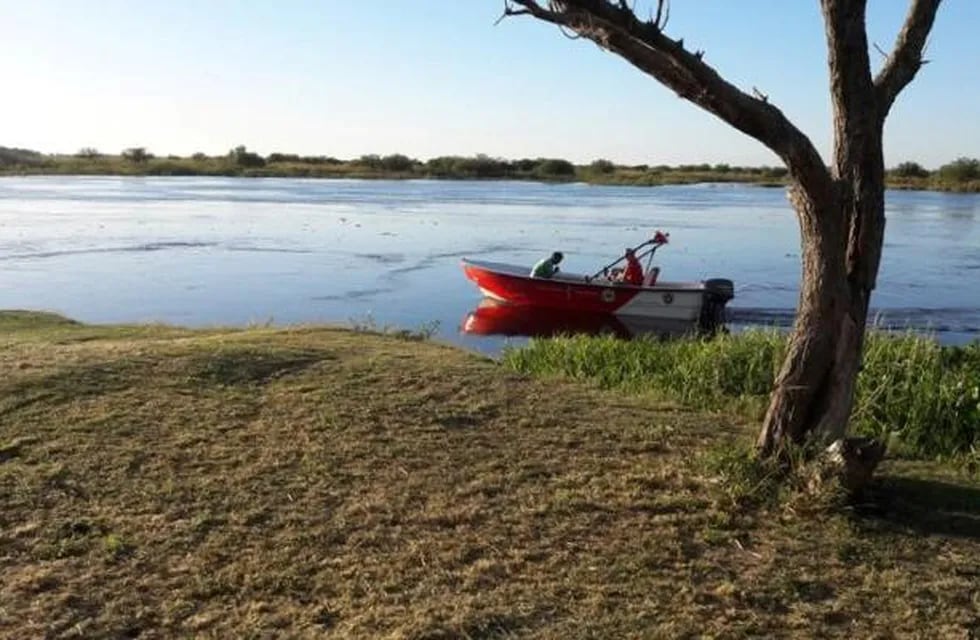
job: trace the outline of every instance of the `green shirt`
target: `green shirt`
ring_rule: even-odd
[[[537,262],[533,267],[530,276],[536,278],[550,278],[558,271],[558,267],[553,262],[549,256]]]

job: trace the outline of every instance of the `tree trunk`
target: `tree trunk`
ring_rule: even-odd
[[[836,182],[830,193],[812,194],[793,187],[791,197],[800,220],[803,251],[803,269],[797,316],[782,367],[777,377],[758,443],[760,451],[765,455],[775,454],[787,444],[801,444],[811,437],[830,442],[843,437],[852,406],[856,377],[859,370],[872,284],[862,274],[873,276],[877,271],[877,251],[867,245],[870,237],[883,233],[883,196],[876,206],[868,202],[860,207],[848,194],[847,183]],[[866,233],[856,233],[852,228],[860,224]]]
[[[797,317],[784,364],[776,380],[758,444],[763,455],[773,454],[785,445],[817,439],[828,443],[843,438],[852,407],[856,380],[860,367],[870,295],[875,286],[884,232],[884,167],[881,138],[884,117],[870,72],[863,0],[823,0],[829,55],[830,83],[834,109],[834,192],[831,196],[795,188],[794,207],[798,213],[804,250],[802,282]]]

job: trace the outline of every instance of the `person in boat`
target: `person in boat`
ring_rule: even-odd
[[[559,270],[558,264],[563,260],[563,253],[555,251],[552,255],[537,262],[533,267],[531,271],[530,276],[534,278],[552,278]]]
[[[618,274],[617,281],[627,284],[635,285],[639,286],[643,284],[643,267],[632,248],[626,248],[625,253],[626,267]]]

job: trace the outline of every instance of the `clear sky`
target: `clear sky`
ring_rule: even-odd
[[[495,24],[503,0],[170,0],[164,3],[139,0],[0,0],[0,145],[70,153],[87,146],[115,154],[126,147],[145,146],[154,154],[223,153],[241,143],[260,153],[287,152],[351,158],[368,153],[403,153],[416,158],[483,153],[501,157],[563,157],[580,163],[603,157],[619,163],[683,163],[778,164],[770,151],[679,98],[620,59],[586,41],[565,39],[556,28],[523,16]],[[705,60],[742,89],[759,88],[809,136],[827,158],[831,142],[825,44],[818,0],[673,0],[667,35],[684,38],[688,48],[706,50]],[[899,98],[886,128],[886,163],[916,160],[931,169],[960,156],[980,157],[980,0],[945,0],[926,51],[930,62]],[[869,0],[869,39],[889,51],[907,8],[907,0]],[[650,0],[637,0],[640,11],[649,11]],[[876,70],[883,57],[871,51]]]

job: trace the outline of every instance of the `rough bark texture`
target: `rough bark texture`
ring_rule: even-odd
[[[504,15],[530,15],[558,26],[619,55],[678,94],[766,145],[786,163],[791,181],[789,194],[800,224],[803,262],[799,305],[786,359],[777,377],[758,444],[763,454],[775,454],[788,444],[798,444],[817,436],[831,442],[843,437],[852,406],[855,381],[859,369],[869,303],[879,266],[884,229],[884,172],[882,137],[884,120],[897,94],[910,82],[922,64],[922,52],[941,0],[913,0],[893,52],[878,75],[872,79],[865,25],[865,0],[821,0],[826,32],[835,135],[834,158],[829,170],[807,137],[758,91],[751,96],[726,81],[704,61],[704,52],[688,52],[681,41],[663,35],[666,19],[664,0],[659,0],[655,19],[639,20],[627,1],[591,0],[508,0]]]

